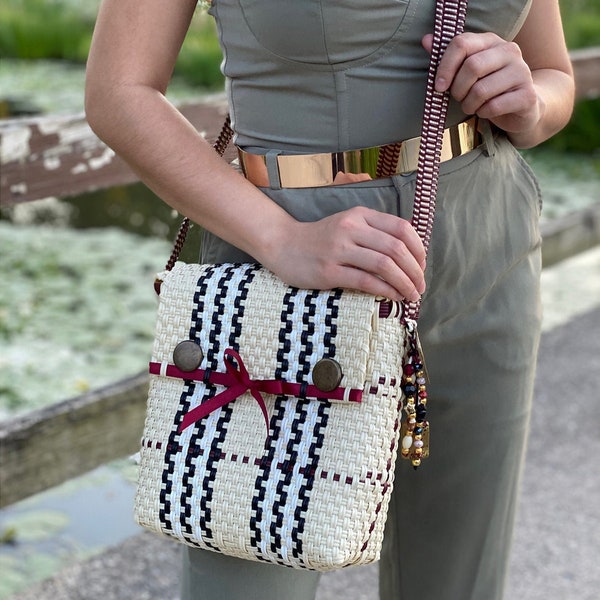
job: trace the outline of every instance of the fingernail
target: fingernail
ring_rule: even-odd
[[[435,86],[435,90],[438,92],[445,92],[447,88],[447,83],[446,79],[442,77],[437,77],[439,78],[436,78]]]

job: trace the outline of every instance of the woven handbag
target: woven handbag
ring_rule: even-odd
[[[289,286],[258,264],[197,265],[175,262],[189,223],[185,220],[166,270],[158,276],[160,291],[156,334],[150,366],[150,387],[134,513],[139,524],[189,545],[247,559],[322,571],[378,560],[398,451],[417,467],[428,452],[425,375],[416,329],[419,304],[402,304],[351,290],[303,290]],[[413,224],[428,247],[431,231],[447,96],[433,90],[435,68],[448,41],[463,27],[467,2],[438,0],[418,173]],[[231,133],[226,127],[215,148],[221,154]]]

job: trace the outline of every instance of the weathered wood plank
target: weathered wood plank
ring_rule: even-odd
[[[148,377],[145,372],[133,377],[93,392],[0,423],[0,507],[8,505],[82,474],[102,464],[138,451],[141,437],[147,397]]]
[[[541,229],[543,241],[542,248],[542,259],[544,267],[548,267],[565,259],[592,248],[600,244],[600,202],[556,220],[543,223]]]
[[[66,197],[97,189],[101,189],[137,181],[136,175],[108,148],[95,136],[87,124],[83,114],[67,116],[46,116],[0,121],[0,200],[7,205],[53,196]],[[600,47],[593,47],[571,52],[576,77],[578,98],[597,98],[600,94]],[[213,140],[218,134],[226,111],[226,103],[224,95],[218,95],[207,101],[181,107],[182,112],[199,131],[205,132],[207,139]]]
[[[82,113],[77,115],[33,117],[0,121],[0,196],[3,204],[7,205],[39,199],[51,196],[66,197],[97,189],[102,189],[134,182],[139,179],[125,163],[93,134]],[[181,107],[182,112],[190,122],[210,140],[215,139],[219,132],[227,109],[225,100],[221,95],[209,101]]]

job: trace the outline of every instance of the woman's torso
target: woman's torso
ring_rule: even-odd
[[[423,35],[432,31],[435,0],[214,0],[210,11],[216,20],[224,56],[223,69],[227,79],[227,89],[237,142],[241,147],[299,152],[333,151],[373,146],[419,135],[429,56],[420,44]],[[515,36],[532,0],[471,0],[468,8],[466,30],[475,32],[492,31],[509,40]],[[451,104],[448,124],[466,118],[457,104]]]

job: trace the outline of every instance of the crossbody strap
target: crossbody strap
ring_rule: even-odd
[[[449,98],[448,92],[440,93],[435,91],[435,77],[440,60],[448,44],[453,37],[463,31],[468,0],[436,0],[433,46],[429,66],[416,181],[416,187],[412,223],[421,238],[427,253],[433,225],[442,143]],[[182,222],[174,242],[170,257],[164,269],[170,272],[178,259],[190,226],[190,220],[186,217]],[[229,115],[213,147],[218,154],[222,157],[233,136]],[[407,316],[416,320],[419,312],[420,302],[406,304]]]
[[[435,212],[442,143],[449,101],[449,92],[440,93],[435,90],[435,81],[438,65],[451,39],[463,31],[466,15],[468,0],[436,0],[434,35],[428,74],[418,164],[412,223],[420,237],[427,253],[429,248]],[[405,303],[406,317],[417,319],[420,308],[420,302]]]

